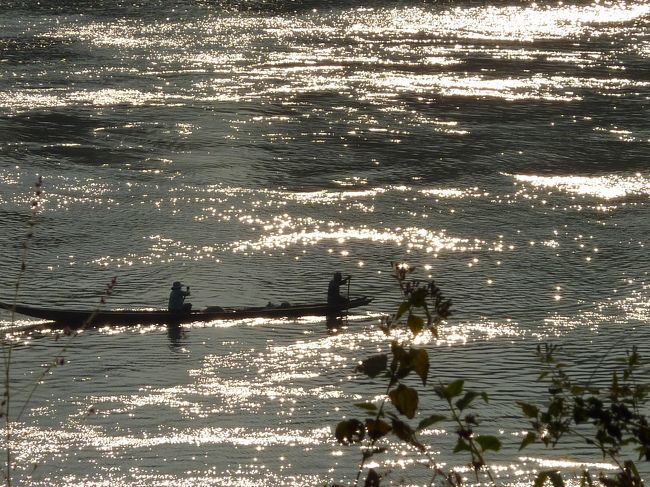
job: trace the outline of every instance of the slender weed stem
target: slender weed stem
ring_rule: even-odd
[[[38,387],[43,381],[49,372],[54,368],[65,364],[65,360],[63,355],[68,351],[69,342],[60,352],[56,358],[43,368],[41,375],[39,377],[34,383],[18,414],[14,420],[19,421],[26,410],[33,395]],[[113,277],[107,285],[99,303],[90,315],[79,328],[75,330],[71,337],[73,339],[90,326],[97,314],[106,303],[107,298],[112,294],[114,289],[117,284],[117,278]]]
[[[11,487],[12,483],[12,449],[11,445],[13,438],[13,432],[11,414],[11,402],[12,398],[11,383],[11,369],[13,345],[13,341],[9,340],[2,340],[2,344],[4,368],[4,393],[2,413],[5,418],[5,461],[6,465],[5,474],[5,478],[7,487]],[[20,264],[20,268],[14,286],[14,292],[10,314],[10,329],[13,329],[15,324],[15,311],[21,284],[27,269],[27,259],[29,244],[33,238],[37,215],[42,205],[42,197],[43,193],[42,188],[43,182],[41,176],[38,176],[37,180],[34,184],[34,189],[31,201],[31,209],[30,216],[28,220],[28,230],[22,245]]]

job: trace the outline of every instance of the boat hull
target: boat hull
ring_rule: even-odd
[[[22,305],[13,306],[0,302],[0,307],[9,310],[14,309],[16,313],[53,322],[60,326],[79,327],[92,327],[112,325],[184,324],[184,323],[261,318],[296,318],[304,316],[334,316],[342,314],[350,309],[366,305],[373,300],[367,297],[359,297],[338,305],[329,305],[325,303],[303,304],[299,305],[234,308],[209,307],[202,310],[193,310],[189,312],[172,312],[164,310],[64,310],[41,308]]]

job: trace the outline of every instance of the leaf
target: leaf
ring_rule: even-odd
[[[409,361],[408,356],[409,355],[404,346],[396,340],[391,341],[391,352],[393,356],[393,362],[400,364],[408,364]]]
[[[441,414],[432,414],[432,415],[424,419],[418,424],[417,431],[420,431],[424,429],[441,421],[445,421],[448,417]]]
[[[364,487],[379,487],[380,485],[380,477],[378,473],[373,469],[370,469],[366,478],[364,485]]]
[[[390,432],[392,428],[389,424],[382,420],[368,419],[366,421],[366,427],[368,435],[371,439],[376,441]]]
[[[564,402],[562,398],[556,396],[550,403],[548,409],[548,414],[552,417],[557,417],[561,415],[563,411],[564,406]]]
[[[414,389],[400,384],[397,388],[390,391],[389,396],[393,404],[401,414],[406,415],[410,420],[414,417],[417,410],[419,400],[417,391]]]
[[[427,289],[422,287],[415,290],[411,295],[410,299],[410,303],[414,306],[419,308],[424,307],[427,294]]]
[[[459,379],[449,384],[445,387],[443,387],[444,393],[444,398],[450,400],[458,396],[462,393],[464,385],[464,380]]]
[[[417,428],[417,432],[439,422],[447,419],[447,417],[443,415],[432,415],[420,421],[420,422]]]
[[[370,378],[374,378],[382,373],[386,371],[387,366],[388,362],[388,358],[386,354],[379,355],[373,356],[364,360],[358,365],[356,370],[365,374]]]
[[[361,442],[365,435],[365,429],[363,423],[355,419],[351,419],[342,421],[338,424],[335,431],[335,435],[340,444],[349,444]]]
[[[581,480],[580,486],[583,487],[589,486],[590,487],[595,487],[595,485],[592,480],[588,470],[584,470],[583,473]]]
[[[471,453],[471,449],[469,445],[464,439],[460,438],[459,437],[458,441],[455,446],[453,452],[456,453],[463,451],[470,451]]]
[[[407,325],[411,332],[416,336],[421,333],[424,327],[424,319],[414,314],[409,314],[407,321]]]
[[[397,419],[393,419],[392,424],[392,429],[394,434],[400,439],[414,446],[421,451],[425,451],[425,446],[416,440],[415,433],[409,425]]]
[[[397,320],[407,312],[411,307],[411,303],[407,301],[405,301],[399,306],[398,311],[395,318]]]
[[[633,461],[629,460],[628,460],[624,462],[624,466],[626,471],[633,476],[633,479],[637,481],[637,485],[641,485],[639,472],[636,466]]]
[[[363,409],[369,412],[373,412],[377,411],[377,407],[375,404],[366,402],[367,403],[356,403],[355,406],[361,409]]]
[[[517,401],[517,403],[522,409],[522,411],[526,417],[531,418],[537,418],[539,414],[539,410],[536,406],[523,402]]]
[[[533,487],[543,487],[546,481],[546,480],[550,480],[554,487],[565,487],[564,483],[559,472],[557,471],[543,471],[538,474],[535,480]]]
[[[394,376],[396,380],[401,380],[408,376],[412,371],[411,367],[407,365],[406,366],[402,366],[396,371]]]
[[[577,396],[582,395],[588,390],[584,387],[580,386],[573,385],[570,390],[571,394]]]
[[[496,437],[491,435],[479,435],[475,437],[475,441],[480,445],[483,451],[491,450],[496,452],[500,451],[502,445],[500,440]]]
[[[528,445],[533,443],[536,441],[537,437],[536,433],[532,432],[528,432],[526,436],[522,441],[519,450],[521,450],[528,446]]]
[[[411,350],[411,357],[410,364],[413,369],[418,375],[421,378],[423,385],[426,385],[430,364],[429,361],[429,357],[427,351],[423,349],[418,349],[414,350]]]
[[[461,411],[465,409],[472,403],[475,398],[479,396],[479,393],[472,391],[468,391],[463,398],[459,399],[456,403],[456,407]]]
[[[428,329],[434,338],[438,339],[439,337],[438,329],[436,325],[432,325],[430,322],[428,325]]]

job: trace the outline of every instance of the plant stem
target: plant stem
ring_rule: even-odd
[[[7,340],[3,340],[3,348],[5,351],[5,376],[4,405],[5,423],[6,473],[6,483],[7,487],[11,487],[11,475],[12,453],[11,445],[12,437],[12,424],[10,416],[11,410],[11,401],[12,397],[11,392],[11,365],[13,346],[11,338]],[[16,281],[10,316],[10,330],[14,327],[15,321],[15,310],[18,299],[20,285],[26,269],[27,247],[28,249],[27,241],[25,241],[22,246],[21,267]],[[33,223],[33,213],[30,222],[30,227]],[[31,230],[29,236],[31,236]]]
[[[486,466],[486,464],[481,452],[480,452],[473,439],[471,435],[467,438],[470,449],[471,449],[472,461],[478,460],[481,465],[486,467],[486,472],[490,480],[495,487],[497,484],[495,479],[490,468]],[[460,417],[453,406],[451,400],[447,397],[447,401],[454,420],[461,429],[465,427],[464,426]],[[478,473],[478,469],[475,472],[478,481],[479,480]]]
[[[394,370],[386,390],[384,397],[381,402],[380,406],[377,413],[375,417],[375,421],[378,421],[381,416],[382,416],[387,396],[396,381]],[[362,458],[359,467],[355,481],[355,485],[358,485],[359,480],[364,466],[368,457],[369,459],[368,453],[373,446],[377,442],[373,438],[366,449],[362,454]]]
[[[11,487],[12,483],[11,475],[12,463],[12,452],[11,443],[13,438],[12,421],[10,416],[11,410],[11,370],[13,343],[10,336],[7,340],[6,336],[3,340],[4,361],[5,371],[4,378],[5,382],[4,399],[5,429],[6,467],[6,483],[7,487]],[[42,197],[42,178],[40,175],[34,185],[34,195],[31,201],[31,212],[28,221],[28,231],[22,245],[22,250],[20,262],[20,268],[16,279],[11,309],[10,322],[10,331],[14,328],[15,322],[16,307],[18,300],[20,286],[26,272],[27,264],[28,245],[33,236],[33,228],[36,222],[36,217]]]
[[[6,483],[7,487],[11,487],[12,482],[11,479],[12,454],[11,444],[12,438],[12,422],[10,417],[11,409],[11,401],[12,397],[11,392],[11,365],[13,346],[13,341],[10,339],[2,342],[5,350],[5,388],[4,395],[5,409],[4,407],[5,421],[6,475]],[[10,331],[15,326],[15,317],[20,285],[26,270],[26,265],[28,245],[26,240],[22,245],[21,266],[16,280],[10,318]],[[34,224],[35,210],[33,210],[29,222],[30,229],[26,239],[31,238],[32,234],[31,228]]]

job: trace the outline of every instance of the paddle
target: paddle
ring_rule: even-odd
[[[348,275],[347,280],[347,305],[345,315],[346,323],[346,327],[348,324],[349,305],[350,303],[350,287],[351,277],[352,276]]]

